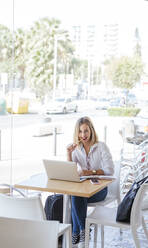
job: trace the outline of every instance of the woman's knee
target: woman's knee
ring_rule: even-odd
[[[100,201],[103,201],[106,197],[108,192],[108,188],[107,187],[102,190],[98,192],[94,195],[92,197],[88,198],[88,203],[92,203]]]

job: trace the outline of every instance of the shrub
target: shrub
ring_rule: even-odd
[[[132,116],[136,116],[140,111],[140,110],[139,108],[127,107],[116,107],[112,108],[109,108],[108,111],[109,116],[130,116],[128,117]]]

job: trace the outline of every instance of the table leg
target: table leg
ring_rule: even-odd
[[[63,223],[67,224],[71,224],[71,196],[69,195],[64,194],[63,197]],[[66,239],[65,241],[66,235],[64,234],[63,236],[62,247],[65,248],[66,246]]]
[[[71,222],[71,196],[70,195],[66,195],[65,193],[63,200],[63,223],[67,223],[70,224]]]

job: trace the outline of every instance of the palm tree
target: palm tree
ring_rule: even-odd
[[[15,36],[15,45],[14,49],[15,59],[15,66],[16,74],[19,74],[19,79],[21,84],[22,83],[21,87],[23,88],[25,87],[24,82],[25,84],[25,76],[26,60],[25,45],[26,37],[26,33],[28,33],[24,30],[19,28],[19,29],[16,30],[14,34]]]
[[[11,69],[12,55],[12,34],[10,30],[5,26],[0,24],[0,71],[9,73]]]
[[[53,82],[53,61],[54,55],[53,51],[54,41],[54,36],[58,29],[59,29],[60,21],[55,19],[49,20],[48,18],[44,18],[37,21],[36,21],[29,31],[27,35],[26,48],[27,57],[26,62],[27,63],[26,70],[26,78],[28,82],[30,87],[34,89],[36,93],[39,97],[44,97],[44,96],[47,92],[51,90]]]

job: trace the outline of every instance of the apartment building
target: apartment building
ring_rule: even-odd
[[[71,40],[72,40],[76,50],[75,55],[81,58],[88,59],[94,62],[98,62],[113,56],[117,56],[118,54],[118,44],[119,40],[118,38],[119,32],[119,28],[118,24],[113,24],[95,25],[91,24],[93,25],[74,25],[69,28]]]

